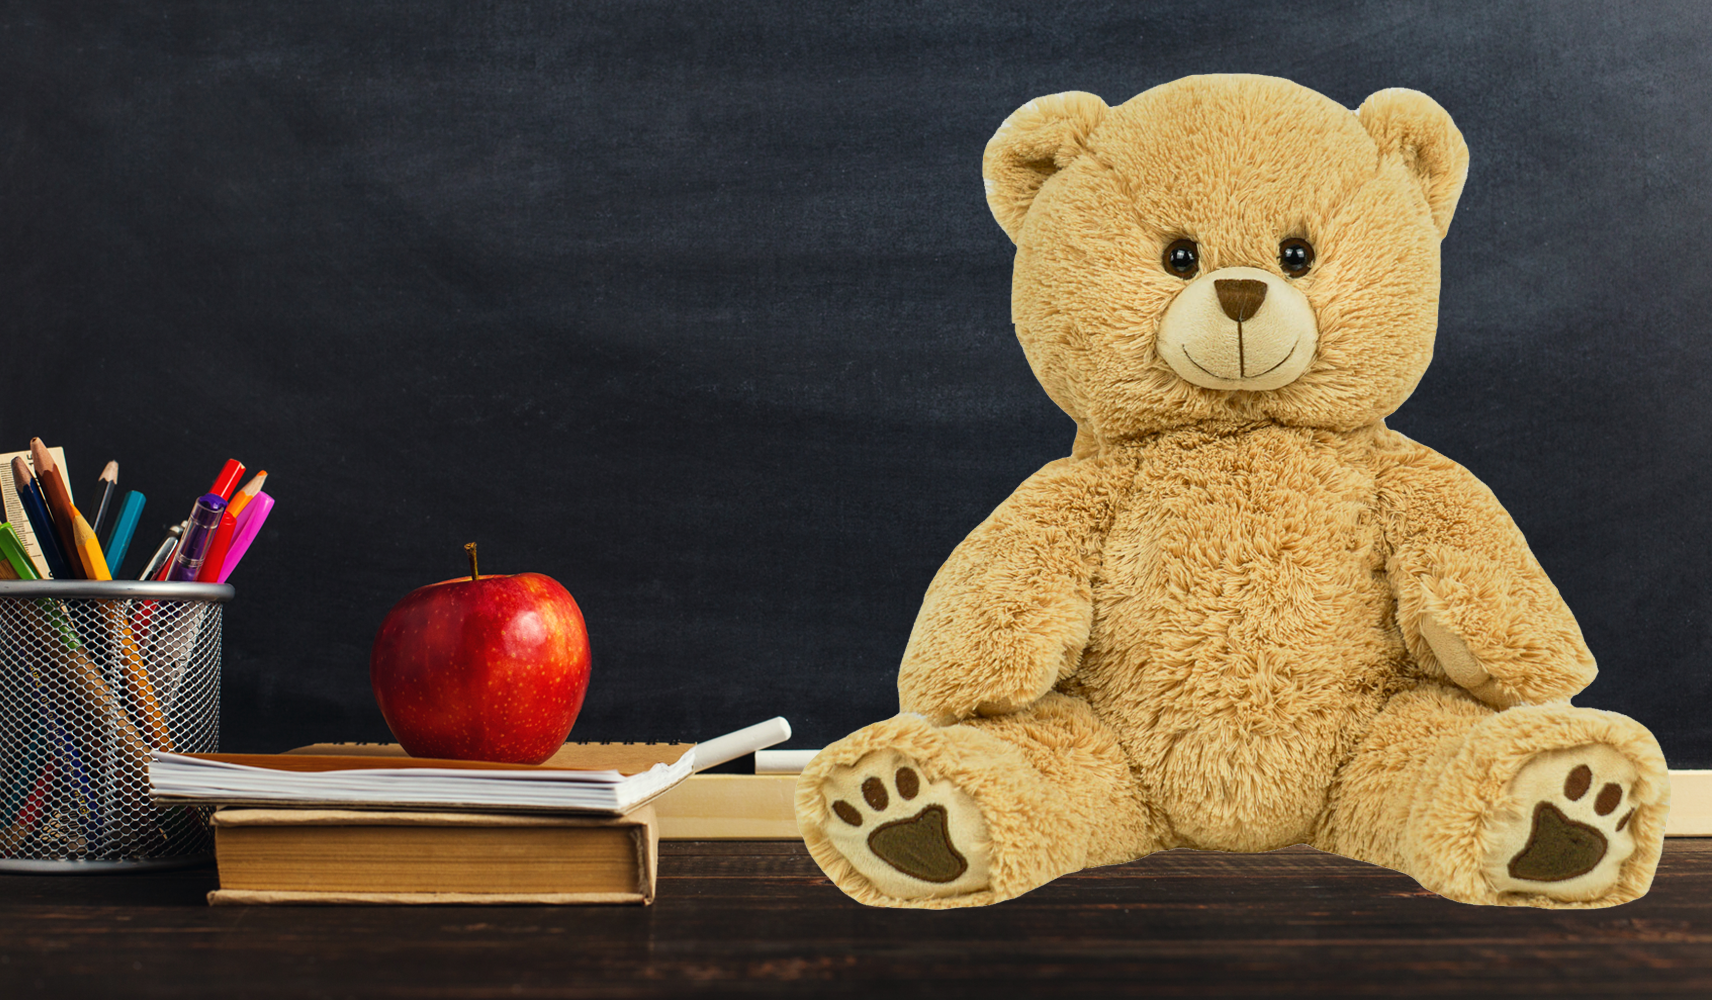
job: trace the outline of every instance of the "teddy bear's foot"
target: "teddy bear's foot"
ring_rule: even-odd
[[[900,899],[961,895],[987,888],[989,877],[989,845],[984,819],[976,802],[950,781],[927,781],[916,761],[894,750],[867,753],[851,767],[836,767],[821,788],[831,812],[822,827],[833,846],[879,891]]]
[[[1629,824],[1639,804],[1632,799],[1639,772],[1637,766],[1617,750],[1600,743],[1543,752],[1527,763],[1510,783],[1508,800],[1494,813],[1485,874],[1496,891],[1536,893],[1567,901],[1595,901],[1611,891],[1636,846]]]

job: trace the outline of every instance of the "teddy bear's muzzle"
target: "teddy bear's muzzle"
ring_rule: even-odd
[[[1265,390],[1278,388],[1297,380],[1313,360],[1318,331],[1314,313],[1305,296],[1284,278],[1253,267],[1228,267],[1207,273],[1188,283],[1164,313],[1156,343],[1158,353],[1182,379],[1206,388],[1232,390]]]

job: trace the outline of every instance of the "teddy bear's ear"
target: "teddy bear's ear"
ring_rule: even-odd
[[[1429,207],[1442,239],[1447,232],[1466,179],[1468,164],[1468,148],[1447,111],[1425,94],[1404,88],[1393,88],[1374,93],[1363,102],[1358,112],[1360,122],[1378,144],[1381,157],[1397,155],[1422,184]]]
[[[982,165],[987,202],[997,221],[1014,242],[1034,198],[1047,178],[1065,167],[1086,150],[1086,139],[1109,109],[1101,98],[1084,92],[1067,92],[1034,99],[1010,115],[987,144]]]

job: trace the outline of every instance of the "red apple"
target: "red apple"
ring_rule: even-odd
[[[474,545],[470,545],[472,575],[419,588],[402,599],[385,617],[371,652],[371,682],[382,713],[393,734],[411,756],[537,764],[546,760],[564,744],[583,702],[590,674],[590,650],[584,621],[576,602],[564,587],[544,574],[477,575]]]

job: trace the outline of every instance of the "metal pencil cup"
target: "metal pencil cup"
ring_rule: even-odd
[[[149,799],[149,751],[206,752],[217,750],[223,605],[235,593],[230,585],[156,582],[0,581],[0,870],[36,872],[98,872],[181,866],[207,859],[213,849],[206,808],[157,806]]]

